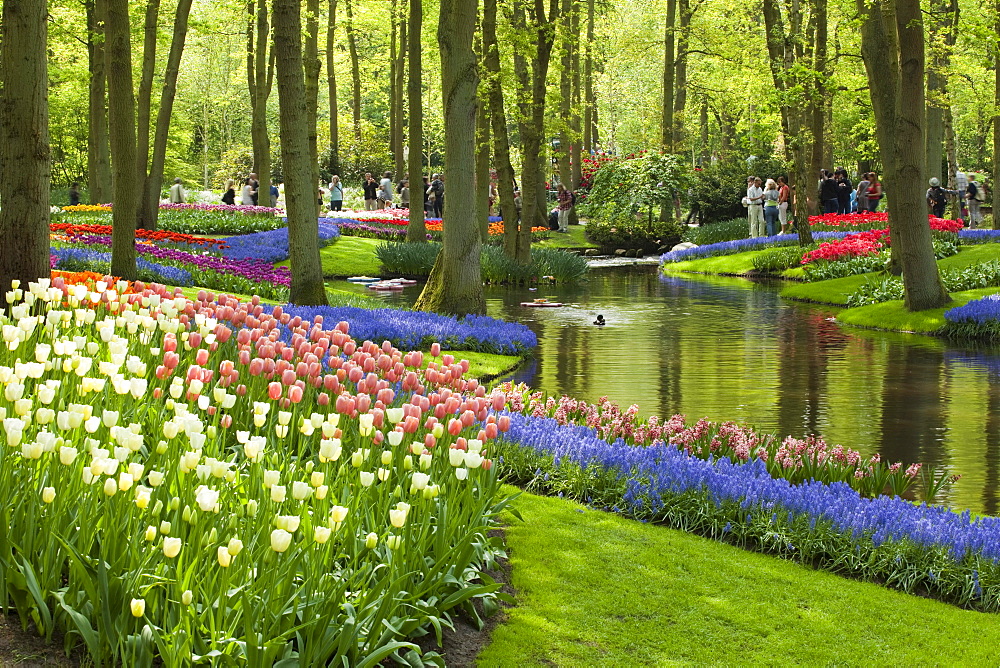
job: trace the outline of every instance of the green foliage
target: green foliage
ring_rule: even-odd
[[[820,281],[834,279],[854,275],[880,271],[886,268],[887,253],[848,258],[844,260],[828,261],[822,260],[811,262],[804,266],[805,277],[807,281]]]
[[[674,221],[639,221],[627,218],[613,224],[592,222],[586,226],[586,235],[589,240],[606,249],[641,249],[647,252],[655,252],[665,246],[669,249],[681,240],[681,226]]]
[[[534,282],[543,276],[552,276],[559,283],[572,283],[580,281],[587,272],[587,260],[581,256],[556,249],[532,248],[530,263],[523,265],[508,257],[501,248],[485,244],[481,250],[481,269],[483,282],[495,284],[521,284]],[[376,247],[375,252],[377,258],[387,272],[413,276],[428,276],[441,247],[440,243],[432,242],[421,244],[386,242]]]
[[[700,246],[734,240],[747,238],[749,229],[747,216],[744,211],[744,216],[703,225],[696,227],[685,227],[682,236],[682,241],[695,243]]]
[[[691,180],[689,197],[700,209],[704,220],[708,222],[727,220],[741,217],[746,218],[746,210],[741,203],[741,199],[746,195],[746,182],[749,175],[759,176],[764,182],[768,178],[775,178],[788,174],[783,163],[773,158],[758,158],[751,162],[734,155],[705,166],[702,170],[696,172]]]
[[[755,256],[752,261],[755,270],[763,272],[775,273],[799,266],[803,255],[816,246],[807,247],[791,246],[793,247],[775,248],[767,250]]]
[[[587,198],[587,210],[593,223],[617,226],[635,223],[636,219],[649,220],[659,216],[661,207],[672,207],[675,195],[685,187],[685,171],[676,156],[660,153],[647,153],[634,157],[606,162],[597,172]]]
[[[947,292],[957,292],[989,287],[1000,286],[1000,261],[993,260],[961,268],[941,269],[940,276]],[[894,277],[877,277],[868,281],[855,291],[847,300],[847,306],[853,308],[893,300],[903,299],[904,293],[902,279]]]

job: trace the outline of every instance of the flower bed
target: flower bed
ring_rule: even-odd
[[[495,454],[502,456],[504,475],[532,489],[557,492],[639,519],[654,521],[857,577],[875,580],[907,592],[924,592],[947,601],[989,611],[1000,609],[1000,518],[972,518],[968,512],[957,514],[943,507],[919,506],[894,497],[864,498],[844,483],[825,484],[811,480],[798,485],[772,476],[761,459],[739,464],[726,458],[704,460],[693,457],[680,448],[661,443],[639,447],[607,442],[587,426],[561,426],[555,419],[509,414],[511,428],[503,437]]]
[[[287,306],[281,311],[308,321],[320,316],[326,321],[348,321],[358,338],[390,342],[399,348],[426,349],[433,342],[438,342],[448,350],[465,350],[514,355],[527,353],[537,345],[537,337],[526,325],[501,321],[485,316],[467,316],[461,319],[433,313],[390,309],[366,309],[354,307],[321,307]]]
[[[268,207],[218,204],[188,203],[180,204],[161,202],[157,226],[162,230],[188,234],[239,234],[282,227],[283,222],[278,216],[282,211]],[[60,214],[67,214],[69,220],[85,214],[91,217],[95,214],[109,214],[112,210],[112,204],[102,205],[80,205],[63,207]]]
[[[58,631],[71,643],[81,640],[94,664],[149,665],[155,660],[228,661],[259,665],[373,665],[390,656],[413,664],[422,651],[407,638],[449,623],[448,611],[460,607],[475,617],[474,598],[493,598],[498,587],[483,573],[499,552],[487,533],[501,507],[490,451],[506,420],[488,416],[482,388],[463,377],[464,366],[445,356],[422,371],[423,355],[353,340],[346,322],[334,328],[228,298],[191,301],[156,286],[134,285],[135,294],[121,295],[124,284],[67,285],[59,278],[29,286],[35,307],[16,303],[2,324],[0,415],[0,603],[48,638]],[[288,344],[276,339],[280,327],[294,332]],[[11,297],[17,303],[23,293],[15,284]],[[318,358],[328,355],[332,368],[323,368]],[[222,321],[242,327],[235,334]]]
[[[660,257],[661,264],[671,263],[719,255],[728,255],[772,247],[793,246],[798,244],[798,236],[794,234],[780,234],[771,236],[741,239],[715,243],[691,248],[667,252]],[[843,238],[847,232],[813,232],[813,238],[818,240]]]
[[[888,236],[889,232],[888,228],[849,234],[837,241],[821,243],[818,248],[803,255],[801,261],[803,265],[817,261],[840,261],[852,258],[878,254],[889,242]]]
[[[287,226],[277,229],[264,231],[231,237],[226,240],[228,247],[222,250],[223,256],[233,260],[251,260],[271,264],[289,259],[289,249],[288,230]],[[328,219],[320,219],[318,225],[319,245],[322,247],[335,242],[340,235],[340,228],[335,222]]]
[[[180,244],[195,246],[224,248],[227,242],[225,240],[202,237],[161,230],[152,231],[138,228],[135,232],[135,238],[161,243]],[[83,235],[111,235],[113,231],[112,225],[80,224],[55,222],[50,224],[50,232],[61,234],[71,237]]]
[[[856,214],[829,214],[809,216],[809,224],[813,229],[824,230],[840,230],[846,228],[875,230],[887,228],[889,221],[888,212],[867,212]],[[932,215],[928,215],[929,224],[933,230],[950,232],[955,233],[964,228],[961,220],[951,220],[939,218]]]
[[[88,271],[105,274],[110,271],[111,253],[84,248],[51,248],[50,253],[50,266],[54,269],[61,269],[75,272]],[[192,273],[181,268],[160,263],[151,262],[141,257],[137,257],[137,264],[138,274],[143,280],[168,283],[172,285],[189,286],[194,284]]]

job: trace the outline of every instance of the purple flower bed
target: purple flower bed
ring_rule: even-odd
[[[973,323],[982,324],[988,321],[1000,321],[1000,293],[987,296],[979,299],[973,300],[962,306],[952,308],[944,312],[945,319],[953,323]]]
[[[193,210],[224,213],[235,213],[247,215],[262,215],[273,216],[282,210],[274,208],[261,206],[215,204],[201,203],[161,203],[159,207],[161,211],[184,211]]]
[[[736,465],[728,459],[704,460],[686,454],[682,449],[659,442],[647,447],[630,446],[619,440],[610,444],[587,426],[560,426],[554,419],[529,417],[514,413],[499,450],[506,471],[515,481],[550,491],[564,491],[576,497],[609,506],[613,510],[632,517],[663,522],[757,548],[862,577],[879,579],[909,592],[922,587],[941,598],[988,609],[1000,606],[1000,518],[972,518],[969,512],[955,513],[944,507],[917,505],[895,497],[864,498],[845,484],[810,481],[797,485],[770,475],[761,460]]]
[[[959,241],[968,244],[991,243],[1000,241],[1000,230],[988,229],[975,229],[965,228],[958,231],[958,235]]]
[[[467,316],[461,319],[433,313],[387,309],[366,309],[355,307],[311,307],[288,305],[283,307],[284,312],[310,322],[316,314],[323,316],[325,327],[331,328],[342,320],[350,323],[350,335],[358,341],[369,340],[379,343],[387,340],[400,349],[426,349],[432,342],[439,342],[444,349],[469,350],[502,354],[519,354],[532,349],[538,344],[534,333],[524,325],[497,320],[486,316]],[[271,307],[264,307],[270,313]]]
[[[276,262],[287,260],[289,256],[288,237],[288,226],[277,229],[258,232],[231,237],[226,240],[228,247],[222,250],[223,256],[232,260],[253,261],[272,264]],[[339,237],[340,233],[338,225],[329,219],[319,219],[319,238],[321,247],[330,244]]]
[[[63,269],[74,271],[99,269],[105,273],[110,270],[111,253],[79,248],[51,248],[50,253],[50,267],[54,269]],[[151,262],[141,257],[137,259],[137,267],[140,271],[155,276],[158,281],[172,285],[185,286],[193,285],[193,278],[191,273],[181,268]]]
[[[236,259],[204,253],[197,253],[162,247],[150,244],[138,243],[136,247],[138,253],[186,265],[191,265],[198,270],[208,270],[228,275],[235,275],[249,280],[253,282],[284,286],[290,285],[292,272],[286,267],[274,268],[270,262],[251,259]],[[85,245],[111,246],[111,237],[106,235],[81,235],[74,240]]]
[[[795,233],[754,238],[741,239],[705,245],[687,249],[671,251],[664,254],[660,257],[661,264],[670,263],[710,256],[732,254],[769,247],[793,246],[798,244],[798,237]],[[811,234],[815,240],[842,239],[848,232],[814,232]]]

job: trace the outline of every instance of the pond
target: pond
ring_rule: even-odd
[[[537,289],[496,287],[487,289],[489,315],[526,324],[539,336],[535,357],[511,376],[547,393],[569,395],[595,402],[604,395],[623,405],[638,404],[642,415],[682,413],[693,419],[735,420],[781,436],[819,434],[830,441],[893,461],[920,461],[962,476],[947,499],[956,506],[996,515],[1000,505],[1000,348],[972,348],[925,336],[883,333],[843,327],[831,321],[834,309],[780,299],[780,284],[719,277],[662,277],[655,266],[613,266],[592,270],[587,283],[577,286],[542,286]],[[524,308],[518,304],[540,297],[569,304],[562,308]],[[417,286],[387,300],[400,305],[412,303],[421,289]],[[592,324],[598,312],[608,321],[603,328]]]

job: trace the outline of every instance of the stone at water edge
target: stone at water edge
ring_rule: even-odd
[[[622,257],[626,256],[627,251],[625,250],[627,249],[617,249],[614,251],[614,255],[618,257]]]
[[[674,246],[669,250],[673,251],[684,250],[698,247],[698,245],[691,242],[683,242]]]
[[[588,256],[592,257],[601,255],[600,250],[595,248],[589,248],[584,251],[584,256]]]

